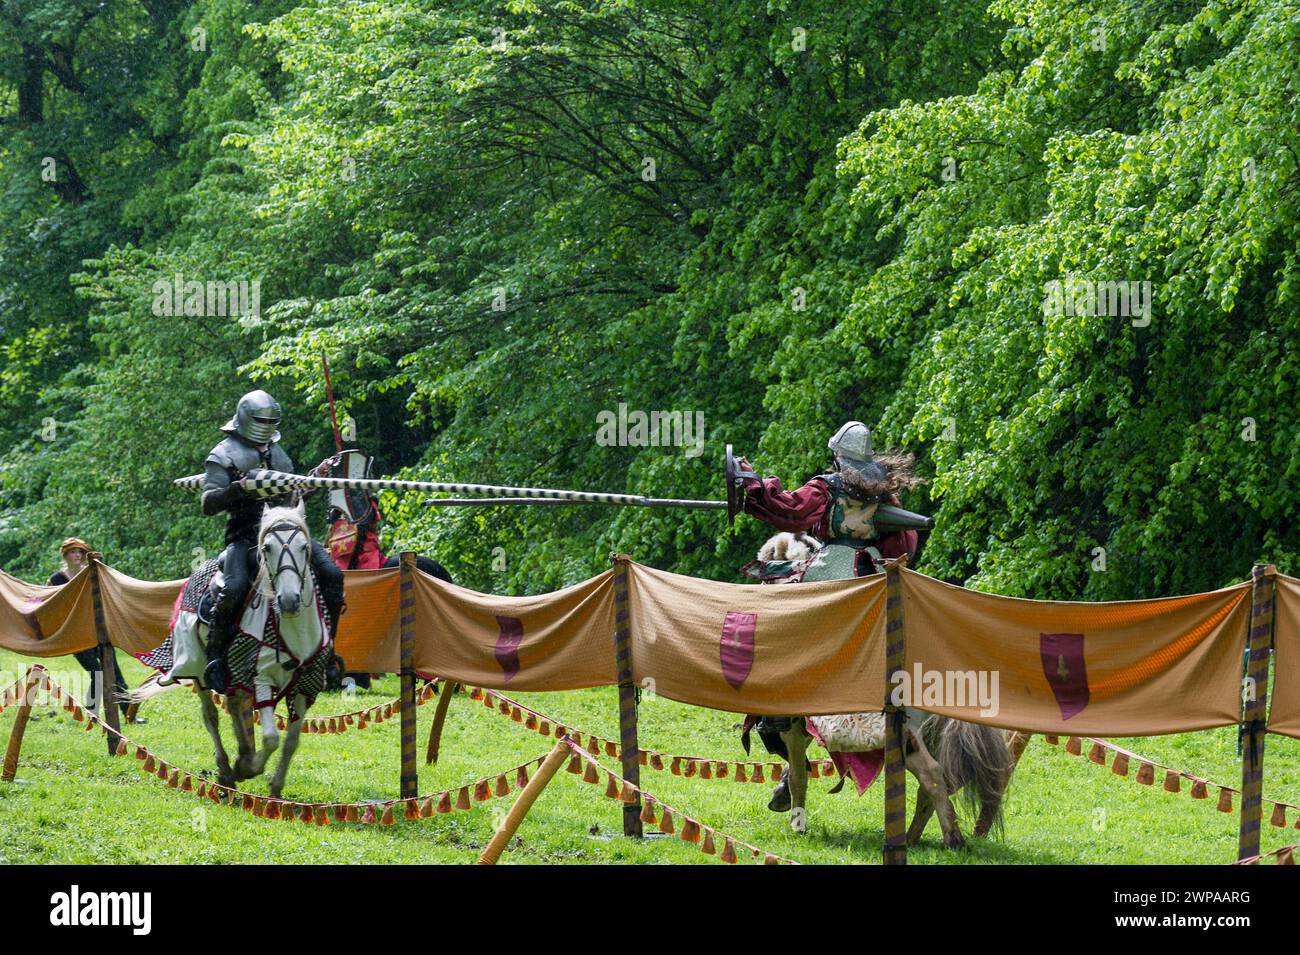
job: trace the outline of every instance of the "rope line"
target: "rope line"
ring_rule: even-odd
[[[702,823],[629,782],[622,776],[602,766],[594,756],[590,754],[570,738],[565,738],[566,743],[573,753],[567,772],[582,775],[584,781],[591,784],[599,783],[601,772],[607,776],[605,797],[625,803],[635,802],[638,792],[643,798],[641,818],[646,824],[658,825],[659,831],[667,835],[677,834],[682,841],[697,845],[701,852],[708,855],[717,855],[721,861],[731,864],[741,861],[735,847],[740,846],[748,850],[752,858],[762,858],[763,864],[777,864],[798,865],[795,861],[766,851]],[[717,853],[715,835],[724,841],[722,852]],[[675,817],[680,817],[682,824],[680,832],[675,825]],[[662,808],[662,813],[656,814],[656,807]],[[586,769],[581,768],[585,761]]]
[[[659,771],[668,771],[683,778],[722,779],[731,778],[738,782],[766,782],[762,771],[766,768],[773,782],[779,780],[786,764],[774,761],[740,761],[666,753],[642,748],[638,750],[640,764]],[[586,738],[586,752],[598,756],[602,750],[607,757],[621,758],[621,745],[616,741],[572,727],[493,690],[476,687],[470,692],[470,699],[483,701],[485,706],[544,736],[549,736],[554,725],[556,737],[565,733],[580,743]],[[832,775],[835,771],[833,761],[829,759],[811,760],[811,778],[819,778],[821,774]],[[728,767],[735,767],[734,775]]]
[[[1111,762],[1111,769],[1116,775],[1127,776],[1130,762],[1135,761],[1140,764],[1135,780],[1142,785],[1154,785],[1155,769],[1165,771],[1164,790],[1176,793],[1181,791],[1181,780],[1186,779],[1192,783],[1190,794],[1195,799],[1207,799],[1209,786],[1219,790],[1218,811],[1228,813],[1233,811],[1233,794],[1240,795],[1240,789],[1167,766],[1155,760],[1142,756],[1108,741],[1096,738],[1069,736],[1064,750],[1071,755],[1082,755],[1082,740],[1092,743],[1088,756],[1089,761],[1101,765],[1107,765],[1106,752],[1114,753],[1115,757]],[[1274,807],[1269,822],[1274,827],[1283,828],[1287,827],[1287,809],[1297,814],[1295,828],[1300,829],[1300,806],[1262,796],[1262,801]],[[1044,736],[1045,741],[1052,745],[1059,744],[1059,736]]]

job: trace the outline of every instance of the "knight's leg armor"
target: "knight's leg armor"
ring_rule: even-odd
[[[243,541],[236,541],[229,544],[225,552],[223,568],[224,584],[217,598],[213,614],[213,622],[208,634],[207,649],[208,663],[205,669],[204,682],[208,688],[223,694],[228,689],[229,672],[223,657],[232,640],[238,616],[243,607],[249,588],[248,556],[252,545]]]
[[[313,540],[311,550],[311,564],[329,617],[330,637],[332,641],[337,630],[339,618],[344,609],[344,580],[342,571],[330,556],[328,551],[320,541]]]

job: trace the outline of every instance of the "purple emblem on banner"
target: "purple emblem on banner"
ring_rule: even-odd
[[[1084,656],[1084,635],[1077,633],[1041,633],[1040,638],[1040,651],[1044,673],[1058,704],[1063,720],[1068,720],[1083,710],[1089,704],[1089,691]]]
[[[520,670],[520,664],[518,650],[524,635],[522,622],[517,618],[505,616],[495,616],[499,626],[499,634],[495,648],[495,656],[504,673],[504,679],[507,684]]]
[[[726,611],[720,642],[722,672],[727,682],[738,690],[748,676],[752,668],[755,648],[755,634],[757,614],[732,611]]]

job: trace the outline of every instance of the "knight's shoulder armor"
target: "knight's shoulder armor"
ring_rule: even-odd
[[[271,469],[288,473],[294,473],[294,465],[292,460],[278,442],[273,442],[270,446],[269,450],[270,464]]]
[[[829,491],[833,494],[842,494],[846,493],[845,484],[843,478],[840,474],[833,472],[829,472],[814,476],[811,480],[816,480],[826,484]]]
[[[262,466],[260,456],[255,447],[228,435],[210,451],[206,461],[241,474]]]

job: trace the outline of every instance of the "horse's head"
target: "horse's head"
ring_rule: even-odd
[[[280,613],[285,616],[296,616],[301,610],[310,578],[311,538],[301,503],[295,507],[268,507],[264,509],[259,532],[259,561],[270,591],[274,594]]]

